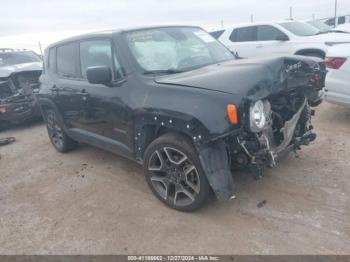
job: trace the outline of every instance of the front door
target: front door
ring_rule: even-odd
[[[257,28],[257,35],[256,56],[282,55],[289,55],[291,52],[288,35],[286,35],[276,27],[269,25],[258,25]]]
[[[80,64],[82,80],[80,86],[82,99],[85,100],[83,125],[85,130],[90,132],[118,142],[130,148],[130,131],[127,124],[130,120],[131,110],[126,106],[125,99],[128,99],[129,90],[128,85],[120,65],[113,43],[110,39],[100,39],[83,40],[79,44],[79,50]],[[113,84],[110,86],[99,84],[90,84],[87,80],[86,72],[88,68],[95,66],[107,66],[111,68],[113,77]]]

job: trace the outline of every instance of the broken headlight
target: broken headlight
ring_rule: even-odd
[[[268,121],[269,116],[267,115],[270,110],[270,105],[268,101],[263,102],[262,100],[258,100],[250,106],[250,115],[249,113],[250,119],[250,128],[252,132],[259,132],[263,130],[268,122],[267,119]]]

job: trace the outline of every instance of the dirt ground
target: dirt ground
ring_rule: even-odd
[[[314,124],[319,137],[313,145],[303,148],[298,157],[290,156],[283,160],[276,169],[268,169],[263,179],[256,181],[247,173],[235,174],[238,186],[237,199],[229,202],[213,202],[200,211],[188,214],[171,210],[159,202],[149,190],[143,176],[141,167],[130,161],[104,151],[84,145],[69,154],[58,154],[51,145],[47,136],[45,127],[42,123],[19,127],[0,133],[0,137],[14,136],[18,139],[14,144],[0,147],[0,254],[193,254],[350,254],[350,109],[323,103],[317,113]],[[265,199],[265,205],[257,205]]]

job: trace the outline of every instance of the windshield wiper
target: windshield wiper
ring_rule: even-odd
[[[314,35],[319,35],[326,34],[331,32],[333,31],[321,31],[317,33]]]
[[[167,69],[163,70],[154,70],[144,71],[144,74],[172,74],[185,72],[184,70],[170,69]]]

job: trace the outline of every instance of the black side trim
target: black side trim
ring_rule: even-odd
[[[76,128],[72,128],[67,130],[67,133],[71,138],[80,142],[86,143],[97,147],[125,157],[134,161],[136,161],[134,157],[133,153],[131,149],[125,145],[117,141],[107,137],[87,131],[82,129]]]

